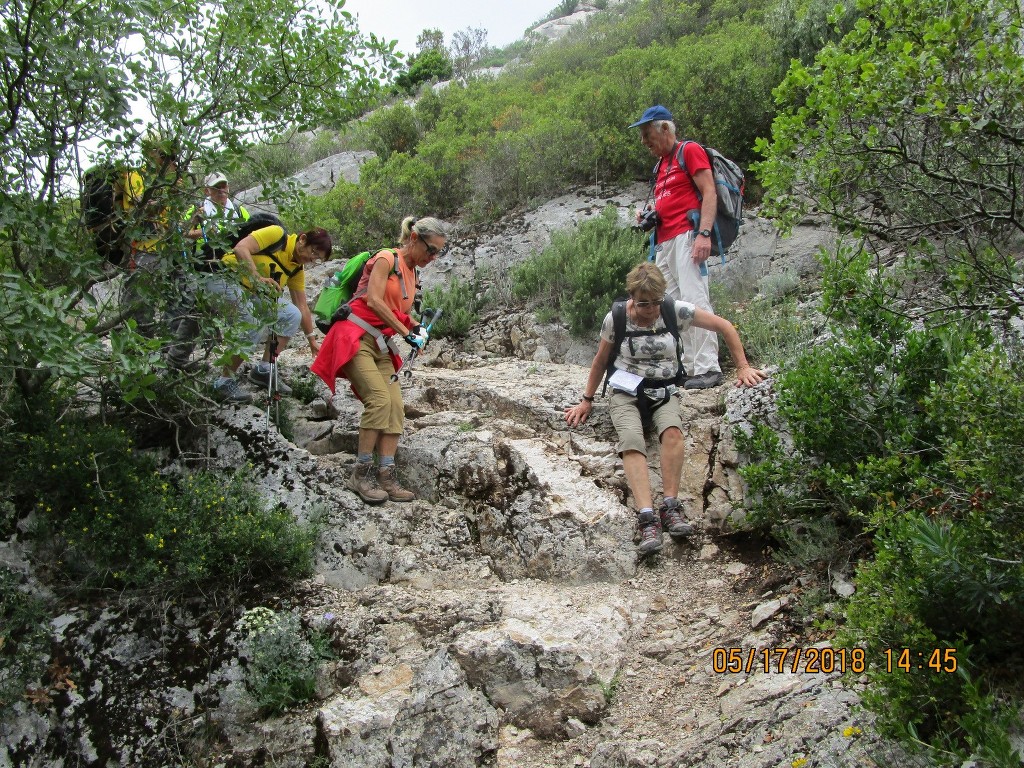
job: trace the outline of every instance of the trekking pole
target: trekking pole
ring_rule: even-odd
[[[268,395],[266,419],[265,431],[269,433],[270,416],[271,404],[276,400],[278,403],[276,415],[278,423],[280,419],[279,410],[279,402],[280,396],[277,390],[276,374],[277,372],[277,361],[278,338],[276,333],[271,331],[268,341],[270,355],[270,369],[268,377]]]
[[[420,348],[414,345],[405,359],[401,368],[403,375],[407,378],[411,378],[411,365],[418,356]],[[424,328],[428,336],[433,325],[440,317],[442,313],[442,309],[438,308],[433,310],[425,310],[421,315],[421,320],[425,319],[429,317],[429,322]],[[398,380],[399,374],[396,372],[389,377],[392,383]]]

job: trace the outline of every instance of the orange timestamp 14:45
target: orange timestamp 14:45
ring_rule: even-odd
[[[826,647],[786,647],[758,649],[754,648],[714,648],[712,654],[713,673],[750,673],[761,669],[764,673],[801,672],[827,674],[849,672],[860,674],[866,671],[868,665],[867,652],[860,648],[846,649]],[[888,648],[883,651],[885,672],[890,673],[897,671],[928,670],[934,672],[954,673],[957,669],[956,648],[935,648],[916,652],[909,648]]]
[[[958,664],[956,654],[956,648],[935,648],[919,651],[914,651],[908,648],[900,648],[894,649],[888,648],[883,651],[886,659],[886,672],[897,670],[908,672],[912,670],[929,670],[933,672],[951,673],[956,672]]]

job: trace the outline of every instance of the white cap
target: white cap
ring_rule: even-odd
[[[208,187],[214,187],[222,183],[228,183],[227,177],[223,174],[219,172],[213,172],[208,175],[205,180],[205,185]]]

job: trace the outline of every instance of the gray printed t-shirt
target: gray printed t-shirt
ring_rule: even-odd
[[[614,364],[617,368],[648,379],[671,379],[676,373],[678,368],[675,341],[659,314],[653,328],[654,334],[630,338],[628,333],[648,330],[632,323],[627,312],[625,329],[626,333]],[[694,315],[695,305],[684,301],[676,301],[675,305],[678,325],[680,333],[689,329]],[[608,312],[603,321],[600,338],[610,343],[614,343],[614,327],[611,312]]]

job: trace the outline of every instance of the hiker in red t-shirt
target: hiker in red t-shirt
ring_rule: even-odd
[[[715,222],[717,199],[714,177],[707,154],[697,142],[686,143],[683,153],[686,169],[682,168],[676,158],[678,142],[672,116],[665,107],[658,105],[646,110],[638,121],[628,127],[640,127],[642,142],[659,161],[653,190],[654,206],[659,222],[655,230],[655,262],[665,275],[668,295],[713,313],[704,263],[711,254],[711,230]],[[718,360],[718,340],[716,334],[699,328],[692,328],[681,335],[683,346],[683,364],[688,376],[684,388],[701,389],[721,384],[722,376]],[[696,227],[690,215],[692,211],[697,220]]]

